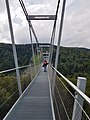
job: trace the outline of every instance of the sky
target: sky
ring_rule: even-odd
[[[90,50],[90,0],[66,0],[66,4],[64,20],[63,28],[62,33],[61,41],[60,45],[62,46],[69,47],[80,47],[89,48]],[[28,24],[25,17],[21,7],[19,3],[19,0],[9,0],[11,15],[13,28],[14,34],[15,43],[18,44],[26,44],[30,43],[29,30]],[[41,14],[43,15],[48,14],[55,15],[56,8],[58,0],[23,0],[24,2],[29,15],[34,15]],[[37,36],[39,42],[43,43],[50,43],[51,33],[52,33],[53,25],[54,21],[31,21]],[[5,0],[0,0],[0,43],[11,43],[11,41],[9,29],[7,13],[6,8]],[[63,0],[61,0],[58,16],[56,29],[55,42],[54,44],[57,44],[58,38],[60,21],[61,17],[61,12],[62,4]],[[33,42],[35,42],[34,36],[33,38]]]

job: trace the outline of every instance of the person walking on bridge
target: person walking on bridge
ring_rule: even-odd
[[[43,63],[44,71],[45,72],[47,72],[46,68],[47,68],[48,63],[45,59]]]

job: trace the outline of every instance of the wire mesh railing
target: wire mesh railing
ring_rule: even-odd
[[[53,73],[56,72],[55,86],[54,93],[53,101],[54,105],[56,120],[90,120],[90,98],[86,97],[86,96],[83,92],[83,95],[82,95],[76,90],[79,89],[75,86],[78,89],[74,89],[64,78],[66,77],[62,77],[64,76],[60,74],[62,73],[58,74],[60,73],[56,70],[54,69],[56,68],[51,69],[50,67],[52,73],[50,73],[51,79],[51,86],[53,86],[52,83],[53,85],[52,79],[53,81]],[[83,96],[84,94],[85,96],[84,98]],[[70,82],[67,78],[66,79]],[[74,85],[73,82],[72,84]]]
[[[16,68],[13,68],[13,69],[2,71],[0,73],[0,120],[2,120],[4,116],[5,116],[12,106],[16,101],[19,97],[19,93],[18,88],[16,77]],[[30,64],[25,66],[19,67],[18,67],[20,74],[20,79],[22,91],[23,92],[27,87],[33,79],[35,76],[37,72],[38,74],[39,68],[40,70],[40,65],[36,65],[37,71],[36,69],[36,73],[35,74],[34,66]]]
[[[6,72],[5,74],[5,70],[3,74],[0,74],[0,120],[2,120],[2,119],[11,107],[18,98],[19,97],[17,83],[15,73],[15,71],[11,71],[8,73]]]

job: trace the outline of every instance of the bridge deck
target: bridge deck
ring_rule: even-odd
[[[43,70],[41,70],[41,71],[32,83],[25,92],[24,94],[13,108],[11,111],[4,120],[53,120],[52,108],[51,103],[50,94],[49,85],[48,76],[47,72],[43,72]]]

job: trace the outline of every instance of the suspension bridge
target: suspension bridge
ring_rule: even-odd
[[[54,15],[28,15],[27,11],[24,4],[23,0],[19,0],[21,6],[26,17],[29,27],[30,37],[32,49],[32,52],[33,66],[30,62],[29,65],[19,67],[18,65],[18,61],[15,43],[14,41],[14,37],[12,24],[10,12],[9,4],[8,0],[4,0],[6,1],[6,5],[10,30],[11,36],[13,53],[15,65],[15,68],[9,69],[10,70],[1,71],[0,74],[6,73],[14,71],[16,74],[17,83],[17,87],[18,89],[12,93],[12,95],[8,97],[6,101],[3,102],[0,106],[0,110],[4,107],[11,98],[17,93],[18,93],[19,97],[17,100],[8,112],[3,119],[4,120],[90,120],[90,98],[84,94],[85,90],[86,80],[86,78],[82,77],[78,77],[77,87],[71,82],[57,70],[58,60],[59,56],[60,44],[62,32],[64,17],[65,6],[66,0],[63,0],[60,23],[59,30],[58,42],[57,47],[55,63],[55,66],[52,66],[52,59],[54,43],[56,28],[58,13],[60,5],[60,0],[58,0],[57,8],[56,10],[56,14]],[[51,38],[50,43],[45,45],[46,44],[40,44],[32,24],[31,20],[53,20],[54,22]],[[21,69],[25,69],[25,71],[26,75],[30,75],[29,79],[29,83],[25,90],[23,92],[21,82],[20,70],[23,70]],[[35,62],[35,55],[33,46],[32,33],[34,36],[36,41],[36,45],[38,60],[38,66]],[[41,58],[43,59],[47,59],[49,62],[49,64],[46,72],[43,71]],[[43,53],[39,51],[45,47],[46,47],[49,52],[45,52]],[[13,85],[15,84],[13,82],[12,84],[8,86],[4,89],[7,89]],[[85,110],[83,107],[84,103],[87,107]],[[3,112],[2,110],[0,113],[2,114]]]

